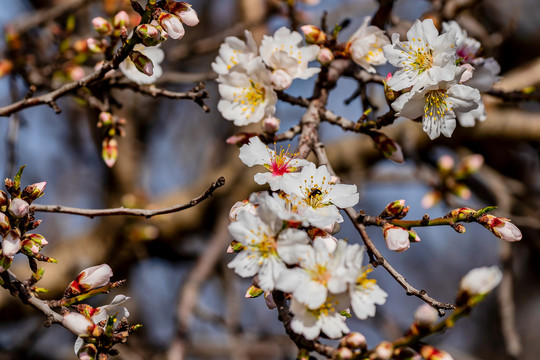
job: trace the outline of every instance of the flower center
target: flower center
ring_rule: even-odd
[[[314,268],[310,269],[307,270],[312,280],[322,284],[326,285],[330,277],[330,275],[328,271],[327,272],[326,264],[321,264],[317,263]]]
[[[366,289],[364,288],[369,288],[376,284],[376,280],[374,279],[368,279],[367,277],[369,273],[373,271],[372,267],[367,266],[362,269],[362,271],[359,275],[356,280],[356,286],[359,287]]]
[[[263,234],[262,237],[261,235],[262,239],[256,246],[257,248],[260,253],[261,257],[266,258],[272,255],[277,255],[276,249],[277,245],[274,237]]]
[[[434,90],[428,91],[425,95],[426,101],[424,107],[424,116],[429,117],[434,117],[438,119],[442,118],[446,111],[452,111],[450,102],[446,100],[448,97],[445,90]]]
[[[297,154],[293,154],[289,158],[289,151],[290,145],[285,149],[281,148],[279,155],[276,150],[272,153],[269,149],[271,159],[269,164],[264,164],[265,168],[266,168],[275,176],[282,176],[283,174],[293,172],[298,169],[290,164],[291,162]]]
[[[246,117],[249,118],[251,114],[255,112],[257,106],[263,103],[265,99],[265,91],[264,87],[250,79],[250,86],[243,88],[239,97],[236,93],[232,94],[235,96],[234,102],[238,103],[242,106],[241,110],[243,113],[248,111],[251,113],[246,114]]]
[[[336,312],[335,305],[338,305],[338,301],[334,299],[334,296],[328,296],[327,300],[326,301],[322,306],[317,309],[312,310],[308,308],[308,312],[312,314],[317,319],[321,316],[329,316],[329,314]]]

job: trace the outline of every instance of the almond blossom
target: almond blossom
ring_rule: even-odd
[[[264,65],[260,58],[256,58],[245,64],[240,64],[234,67],[233,71],[226,74],[220,75],[218,79],[221,98],[218,104],[218,109],[224,118],[233,121],[235,125],[240,126],[261,121],[266,116],[272,116],[275,112],[275,105],[277,101],[277,96],[272,87],[270,81],[269,72]]]
[[[258,51],[257,46],[250,31],[245,30],[245,35],[246,41],[245,41],[233,36],[225,38],[225,42],[221,44],[219,51],[219,55],[212,64],[212,69],[219,75],[223,75],[228,74],[233,67],[239,64],[244,64],[249,62],[258,56]]]
[[[284,191],[290,194],[296,195],[301,201],[298,211],[301,215],[308,219],[311,225],[321,228],[339,222],[343,222],[343,219],[339,211],[338,207],[342,208],[351,207],[357,204],[359,197],[356,185],[336,184],[332,181],[332,176],[324,165],[317,168],[315,164],[311,163],[308,166],[304,166],[298,177],[289,177],[284,182]]]
[[[378,27],[369,25],[372,17],[365,17],[362,26],[349,38],[347,45],[348,45],[352,60],[366,70],[372,73],[376,72],[374,66],[386,64],[387,60],[384,55],[382,47],[390,43],[390,41],[383,31]]]
[[[318,45],[303,46],[299,46],[303,41],[302,36],[297,31],[292,31],[285,27],[282,27],[274,33],[274,36],[264,36],[259,50],[261,57],[266,65],[272,69],[272,74],[271,76],[272,84],[276,90],[282,90],[288,88],[291,84],[293,79],[298,78],[303,79],[307,79],[320,72],[320,68],[308,68],[309,62],[315,60],[320,49]]]
[[[313,244],[313,247],[308,247],[301,257],[299,267],[287,270],[278,278],[277,288],[283,291],[292,293],[294,299],[303,304],[310,309],[319,309],[325,302],[329,293],[336,294],[346,292],[348,283],[353,281],[354,276],[350,270],[345,267],[344,249],[348,246],[344,240],[339,240],[336,251],[331,252],[323,241],[316,239]]]
[[[270,149],[257,137],[251,137],[249,143],[241,146],[239,157],[247,166],[251,167],[255,165],[262,165],[269,171],[264,173],[257,173],[254,177],[255,182],[261,185],[267,183],[270,185],[271,189],[275,191],[283,188],[283,179],[289,176],[295,176],[297,171],[303,166],[308,165],[309,161],[301,159],[295,159],[294,154],[289,156],[288,150],[283,149],[278,153],[274,150]]]
[[[233,238],[244,247],[227,266],[232,269],[239,275],[243,277],[250,277],[258,274],[260,288],[266,291],[274,290],[277,279],[286,268],[286,264],[297,264],[300,255],[308,248],[310,239],[304,231],[293,229],[282,230],[283,222],[278,216],[271,211],[262,210],[260,204],[257,210],[257,215],[247,211],[242,211],[237,214],[236,221],[230,224],[228,229]]]
[[[368,279],[368,275],[372,270],[370,267],[362,266],[364,250],[365,249],[357,244],[347,246],[346,253],[345,263],[348,268],[353,269],[354,279],[349,286],[349,294],[352,308],[356,316],[360,319],[366,319],[367,317],[374,316],[376,311],[376,305],[383,305],[386,301],[388,294],[377,285],[375,279]]]
[[[290,306],[290,310],[294,316],[291,322],[291,327],[293,331],[304,336],[308,340],[313,340],[322,332],[330,338],[339,338],[345,334],[349,333],[349,329],[345,323],[346,317],[340,314],[346,310],[349,304],[347,295],[344,293],[336,295],[334,294],[328,296],[320,307],[315,309],[311,309],[293,297]]]
[[[471,296],[487,294],[497,286],[502,281],[502,273],[498,267],[494,266],[490,267],[485,267],[475,268],[469,271],[462,279],[460,283],[460,291],[465,292]]]
[[[456,57],[456,36],[454,28],[440,35],[430,18],[423,21],[416,20],[407,33],[407,41],[399,41],[399,34],[393,33],[392,38],[392,43],[383,47],[384,54],[391,64],[399,68],[388,81],[387,85],[393,90],[398,91],[412,86],[412,92],[420,90],[427,86],[436,84],[442,81],[450,81],[454,79],[457,66],[455,65]]]
[[[398,115],[411,119],[422,117],[423,129],[432,140],[438,137],[441,133],[447,137],[451,136],[456,126],[456,113],[453,111],[465,112],[476,109],[480,106],[481,100],[480,94],[478,90],[471,87],[450,82],[441,82],[441,83],[424,87],[423,91],[415,92],[411,91],[402,95],[395,100],[391,105]]]

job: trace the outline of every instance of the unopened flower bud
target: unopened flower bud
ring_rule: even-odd
[[[140,52],[136,51],[134,51],[130,54],[130,58],[138,70],[148,76],[152,76],[153,74],[153,64],[150,58],[149,58]]]
[[[365,337],[363,334],[356,332],[351,332],[340,341],[340,346],[342,347],[346,347],[350,349],[363,349],[367,348],[367,342]]]
[[[428,209],[439,203],[442,198],[442,194],[438,191],[432,190],[434,191],[430,191],[424,195],[421,201],[421,206],[426,209]]]
[[[371,131],[369,134],[372,138],[376,146],[383,155],[387,158],[397,163],[404,163],[404,159],[403,152],[400,145],[396,142],[383,133],[379,131]]]
[[[452,356],[446,352],[444,351],[439,350],[430,345],[425,345],[420,349],[420,353],[422,357],[426,360],[453,360]]]
[[[242,133],[238,133],[231,136],[226,139],[226,143],[231,145],[235,145],[239,147],[241,146],[249,143],[249,139],[254,136],[258,136],[260,134],[255,133],[251,133],[241,132]]]
[[[259,288],[254,285],[251,285],[247,290],[245,294],[245,298],[255,298],[261,296],[264,292],[265,291]]]
[[[161,35],[160,32],[155,26],[148,24],[143,24],[138,26],[137,26],[136,30],[135,30],[137,34],[142,40],[151,39],[158,41]]]
[[[454,159],[449,155],[444,155],[439,158],[437,163],[439,170],[443,173],[447,173],[451,171],[453,169],[454,165]]]
[[[410,244],[409,237],[409,233],[406,229],[386,223],[382,226],[383,233],[387,247],[391,250],[397,252],[402,252],[410,248]]]
[[[22,218],[28,215],[29,211],[29,204],[25,201],[22,199],[17,197],[12,199],[11,200],[9,207],[9,213],[16,218]]]
[[[8,217],[3,213],[0,212],[0,235],[4,234],[4,233],[10,229],[10,225]]]
[[[180,20],[177,16],[164,11],[163,10],[159,16],[158,20],[160,24],[172,39],[179,39],[183,37],[185,33],[185,30]]]
[[[280,123],[279,119],[273,116],[269,116],[263,119],[263,129],[265,132],[273,134],[279,130]]]
[[[92,19],[92,24],[97,33],[103,36],[111,35],[112,31],[112,27],[111,23],[102,17],[94,17],[96,18]]]
[[[5,256],[11,257],[15,255],[21,248],[21,235],[19,229],[13,229],[6,233],[3,239],[2,244],[2,254]]]
[[[94,38],[88,38],[86,42],[88,50],[93,53],[102,53],[105,51],[106,45],[107,43]]]
[[[114,16],[113,21],[113,26],[118,29],[129,26],[130,22],[129,15],[124,11],[120,11]]]
[[[29,203],[33,202],[44,194],[44,190],[46,185],[46,182],[41,182],[33,184],[27,186],[23,191],[21,197],[26,201]]]
[[[38,254],[41,249],[41,247],[36,243],[30,240],[23,240],[21,244],[21,250],[25,255],[32,256]]]
[[[74,42],[73,47],[74,50],[79,53],[85,53],[88,49],[87,40],[82,40],[82,39]]]
[[[472,194],[471,190],[464,184],[456,184],[452,189],[452,191],[454,194],[462,199],[467,200],[471,198]]]
[[[44,237],[43,235],[39,234],[28,234],[28,233],[24,235],[24,239],[27,240],[29,240],[36,243],[37,244],[42,247],[47,245],[48,243],[48,242]]]
[[[104,286],[108,284],[113,274],[112,269],[106,264],[103,264],[91,267],[90,267],[80,272],[76,279],[69,285],[69,290],[70,288],[72,294],[77,294],[88,291],[92,289]]]
[[[484,162],[484,157],[479,154],[475,154],[464,157],[460,163],[456,172],[456,178],[463,178],[468,176],[476,172],[483,166]]]
[[[459,83],[463,83],[469,80],[473,77],[474,69],[474,68],[471,64],[465,63],[463,64],[461,64],[460,67],[463,71],[463,72],[459,81]]]
[[[491,267],[485,267],[475,268],[469,271],[462,279],[460,283],[460,294],[458,294],[458,304],[464,304],[468,298],[479,295],[484,295],[488,293],[498,285],[502,279],[502,273],[496,265]]]
[[[87,336],[91,335],[93,331],[96,326],[90,319],[83,315],[73,312],[71,312],[63,316],[62,324],[65,328],[69,330],[73,333],[81,337]]]
[[[337,360],[348,360],[353,358],[353,353],[349,348],[345,347],[340,347],[342,348],[338,348],[337,351],[335,351],[333,356],[332,359]]]
[[[393,354],[393,344],[387,341],[383,341],[377,345],[374,350],[375,358],[375,359],[380,360],[386,360],[391,359],[391,358]]]
[[[517,226],[510,222],[510,219],[503,218],[499,218],[492,215],[486,214],[479,218],[478,222],[488,229],[496,236],[501,239],[511,242],[520,241],[522,238],[522,234]]]
[[[79,360],[95,360],[97,355],[97,351],[98,351],[95,345],[93,344],[86,344],[80,348],[77,354],[79,358]]]
[[[333,53],[330,49],[326,48],[321,48],[317,56],[317,62],[318,60],[321,64],[326,65],[330,64],[334,59],[334,57]]]
[[[379,216],[379,217],[384,218],[402,218],[408,213],[409,207],[405,207],[405,200],[401,199],[402,200],[397,200],[392,202],[387,205],[383,211]]]
[[[2,253],[2,251],[0,251],[0,273],[1,273],[7,270],[11,265],[13,260],[13,256],[7,256]]]
[[[9,201],[8,202],[8,197],[6,193],[5,192],[0,190],[0,207],[3,206],[7,205]]]
[[[66,69],[66,74],[69,78],[70,79],[74,81],[77,81],[83,78],[85,75],[84,69],[80,66],[71,66]]]
[[[98,128],[105,127],[109,127],[113,125],[113,115],[109,112],[101,112],[99,115],[99,119],[97,125]]]
[[[429,305],[427,304],[423,304],[417,308],[414,314],[414,320],[417,326],[425,328],[429,328],[434,325],[437,321],[439,317],[438,315],[438,311]]]
[[[301,29],[304,34],[306,41],[307,44],[315,44],[319,45],[323,44],[326,40],[326,34],[319,28],[313,25],[305,25],[301,27]]]
[[[170,12],[174,14],[179,17],[182,22],[188,26],[195,26],[199,23],[199,19],[197,14],[195,10],[193,9],[191,5],[185,2],[178,2],[169,0],[168,5]]]

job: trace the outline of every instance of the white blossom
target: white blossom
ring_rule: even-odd
[[[460,283],[460,290],[466,292],[471,296],[487,294],[497,286],[502,281],[502,273],[496,265],[491,267],[481,267],[470,270],[462,279]]]
[[[370,267],[362,266],[363,258],[364,248],[356,244],[347,246],[345,263],[347,267],[353,270],[354,279],[349,286],[349,294],[352,308],[356,316],[360,319],[366,319],[367,317],[374,316],[376,311],[376,305],[382,305],[386,302],[387,293],[378,286],[375,279],[368,279],[368,275],[372,270]]]
[[[231,72],[219,76],[218,81],[221,98],[218,104],[218,109],[224,118],[233,121],[235,125],[240,126],[261,121],[264,117],[274,115],[277,96],[271,86],[269,72],[264,65],[260,58],[255,58],[249,62],[236,65]]]
[[[388,224],[385,224],[382,229],[385,241],[388,248],[393,251],[398,252],[402,252],[407,250],[410,248],[409,233],[406,229]]]
[[[345,323],[346,317],[340,314],[348,308],[348,300],[347,296],[344,292],[343,294],[331,294],[318,309],[311,309],[306,306],[293,297],[291,301],[290,310],[294,316],[291,322],[291,327],[293,331],[304,336],[307,340],[314,340],[322,331],[330,338],[339,338],[350,331]]]
[[[386,64],[387,60],[384,55],[382,47],[390,43],[390,41],[383,31],[379,27],[369,25],[372,17],[365,17],[362,26],[352,35],[348,41],[349,49],[352,60],[366,70],[372,73],[376,73],[374,66]]]
[[[221,44],[218,56],[212,64],[212,69],[219,75],[223,75],[228,74],[233,67],[239,64],[244,64],[249,62],[258,56],[258,49],[251,33],[246,30],[245,32],[246,42],[236,37],[229,37],[225,38],[225,42]]]
[[[62,324],[65,328],[69,330],[75,334],[79,336],[89,336],[92,332],[95,325],[89,318],[81,314],[75,312],[71,312],[63,316]]]
[[[306,305],[308,309],[319,309],[325,302],[330,293],[335,294],[344,293],[347,289],[347,285],[355,278],[351,270],[345,267],[345,258],[344,250],[348,244],[343,240],[339,240],[337,248],[334,252],[329,252],[325,243],[319,239],[315,239],[312,247],[308,247],[301,257],[300,266],[283,272],[277,283],[277,288],[283,291],[292,293],[293,297],[299,302]]]
[[[164,58],[164,52],[158,46],[146,47],[141,44],[136,44],[133,51],[138,51],[150,59],[153,65],[153,74],[149,76],[139,71],[129,56],[119,65],[119,68],[124,75],[130,80],[138,84],[152,84],[162,75],[163,71],[160,65]]]
[[[239,156],[242,161],[250,167],[257,165],[262,165],[269,171],[264,173],[257,173],[254,177],[255,182],[261,185],[268,183],[273,191],[275,191],[283,188],[283,179],[289,176],[295,176],[295,172],[301,167],[309,164],[308,160],[299,159],[295,159],[294,154],[290,157],[288,152],[289,148],[283,149],[278,153],[274,150],[270,149],[257,137],[251,137],[249,143],[241,146]]]
[[[12,257],[22,248],[22,243],[20,238],[20,234],[18,230],[12,230],[8,232],[3,238],[2,245],[2,255],[8,257]]]
[[[260,206],[257,210],[258,216],[247,211],[243,211],[237,214],[237,221],[229,224],[229,233],[244,247],[228,265],[228,267],[234,269],[237,274],[243,277],[250,277],[258,274],[260,288],[266,291],[273,290],[277,280],[286,267],[285,263],[293,264],[298,262],[299,256],[307,247],[310,240],[305,232],[295,229],[288,229],[282,230],[283,221],[275,214],[270,211],[260,211]]]
[[[102,265],[93,266],[85,269],[81,271],[74,282],[85,291],[104,286],[104,285],[108,284],[113,274],[112,270],[109,265],[105,264],[100,264]]]
[[[297,31],[292,31],[285,27],[282,27],[274,33],[274,36],[264,36],[259,49],[261,57],[266,65],[272,69],[271,79],[275,89],[280,90],[288,88],[291,84],[293,79],[298,78],[303,79],[307,79],[320,72],[320,68],[308,68],[309,62],[316,59],[320,48],[316,45],[300,46],[303,41],[302,36]]]
[[[422,117],[423,129],[432,140],[438,137],[441,133],[447,137],[451,136],[456,126],[456,111],[463,113],[476,109],[480,106],[481,100],[480,94],[478,90],[471,87],[450,82],[440,82],[439,84],[427,86],[421,91],[417,92],[412,91],[404,94],[397,98],[392,104],[393,109],[397,112],[397,115],[406,117],[410,119],[414,119]]]
[[[396,91],[411,87],[413,92],[420,90],[429,85],[435,85],[441,81],[450,81],[455,78],[456,68],[456,40],[455,29],[451,29],[440,36],[431,19],[427,19],[423,21],[416,20],[407,33],[407,41],[399,41],[399,34],[393,33],[392,38],[392,43],[383,47],[384,54],[390,63],[399,68],[387,82],[388,87]]]
[[[304,217],[314,226],[321,228],[339,222],[344,221],[337,207],[343,208],[355,206],[359,199],[356,185],[340,184],[336,184],[332,181],[332,177],[324,165],[317,168],[312,162],[308,165],[304,166],[298,177],[291,177],[284,180],[284,191],[290,194],[294,194],[301,200],[298,211],[300,215]]]

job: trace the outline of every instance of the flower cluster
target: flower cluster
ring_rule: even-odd
[[[27,256],[30,260],[33,272],[37,272],[37,266],[35,260],[50,262],[56,262],[56,260],[43,255],[40,252],[43,247],[48,244],[47,240],[42,235],[38,234],[28,233],[40,225],[41,221],[34,218],[34,211],[30,208],[30,204],[44,194],[45,182],[36,183],[21,189],[20,182],[24,167],[21,167],[14,179],[5,179],[5,185],[7,193],[0,190],[0,235],[1,239],[0,260],[0,273],[5,271],[10,267],[14,257],[17,253],[21,253]]]
[[[241,126],[258,122],[267,117],[274,116],[277,96],[274,90],[283,90],[289,87],[294,79],[307,79],[318,73],[321,69],[308,67],[309,62],[315,60],[319,51],[319,47],[315,45],[301,46],[303,39],[299,33],[283,27],[275,32],[274,36],[264,36],[260,46],[257,46],[250,32],[245,32],[246,41],[242,41],[236,37],[227,37],[220,48],[218,56],[212,66],[213,70],[218,74],[219,90],[221,98],[218,104],[218,109],[226,120],[234,121],[234,125]]]
[[[371,270],[362,265],[363,248],[356,244],[352,245],[333,236],[343,219],[338,209],[353,206],[360,200],[355,185],[337,184],[325,166],[317,166],[309,161],[296,159],[283,150],[279,152],[269,149],[258,137],[254,137],[240,149],[240,159],[249,166],[262,165],[268,172],[255,174],[255,181],[260,184],[268,183],[272,192],[253,193],[248,201],[238,202],[231,210],[229,231],[234,239],[230,249],[238,254],[227,266],[243,277],[256,276],[255,285],[263,291],[258,292],[251,289],[248,294],[259,294],[266,291],[268,302],[271,290],[279,290],[291,294],[290,309],[294,316],[291,325],[293,330],[309,339],[315,339],[322,331],[330,338],[340,337],[349,331],[345,321],[349,306],[358,318],[364,319],[375,314],[375,304],[384,304],[387,294],[368,275]]]
[[[476,84],[483,83],[489,88],[497,78],[493,76],[499,69],[493,65],[494,59],[488,60],[476,57],[480,45],[472,39],[466,37],[466,33],[454,22],[445,25],[443,33],[439,34],[430,18],[423,21],[417,20],[408,32],[406,41],[400,41],[398,34],[393,34],[392,43],[383,47],[384,54],[390,63],[399,68],[386,83],[391,90],[405,92],[391,104],[397,115],[413,119],[422,117],[423,129],[432,140],[442,134],[450,138],[455,128],[457,118],[462,126],[474,126],[474,119],[484,120],[485,116],[482,102],[479,91],[485,88]],[[484,64],[490,69],[492,76],[487,79],[483,71],[475,76],[472,64]],[[475,77],[479,82],[474,82]]]

